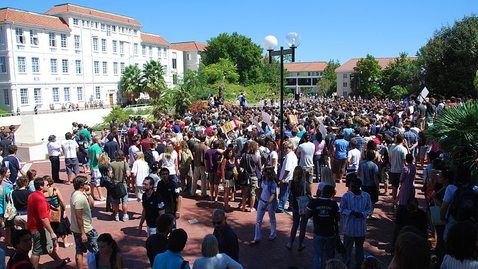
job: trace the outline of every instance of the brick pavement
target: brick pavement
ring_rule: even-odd
[[[239,239],[240,249],[239,259],[245,268],[286,268],[293,265],[299,268],[311,268],[313,256],[313,235],[312,220],[309,220],[305,243],[306,248],[302,252],[297,251],[298,244],[297,239],[293,250],[288,250],[285,246],[288,241],[292,219],[288,213],[277,214],[277,238],[273,241],[262,240],[258,245],[249,245],[249,241],[253,239],[256,214],[238,211],[234,211],[227,215],[229,223],[237,233]],[[105,212],[104,203],[96,202],[93,211],[93,225],[100,234],[106,232],[111,233],[118,243],[124,256],[125,268],[149,268],[149,263],[144,246],[146,239],[146,233],[138,235],[137,228],[141,211],[141,204],[132,199],[129,204],[130,220],[126,222],[115,222],[111,214]],[[200,258],[200,249],[202,238],[213,231],[210,215],[213,210],[222,207],[222,203],[211,203],[196,197],[194,198],[183,198],[182,215],[176,226],[186,230],[189,238],[183,253],[184,258],[190,262],[191,268],[195,259]],[[376,257],[383,263],[385,268],[391,262],[390,249],[390,243],[393,233],[393,211],[391,207],[391,197],[381,196],[374,213],[380,219],[368,221],[368,231],[364,246],[367,253]],[[36,169],[39,176],[50,174],[50,165],[49,161],[31,163],[31,169]],[[74,261],[74,245],[68,248],[59,248],[60,257],[70,257],[73,262],[63,268],[76,268]],[[55,184],[61,191],[68,205],[71,193],[73,189],[72,185]],[[41,256],[41,268],[54,268],[51,259],[47,256]],[[263,223],[263,237],[267,237],[269,230],[269,221],[266,213]],[[341,182],[337,187],[337,202],[347,189]],[[417,190],[417,196],[423,203],[423,195],[419,195]],[[61,172],[60,177],[66,180],[66,174]],[[231,206],[236,207],[239,202],[232,202]],[[0,246],[5,249],[5,243],[0,241]],[[74,242],[73,237],[69,235],[69,242]],[[6,255],[11,255],[12,251],[8,250]],[[64,164],[61,160],[61,168],[64,169]],[[69,207],[66,213],[70,216]],[[316,190],[316,183],[312,189]]]

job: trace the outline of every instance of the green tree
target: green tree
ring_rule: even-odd
[[[390,90],[388,95],[390,99],[395,100],[401,100],[405,94],[406,95],[408,92],[409,91],[405,88],[398,85],[394,85],[396,86],[392,86]]]
[[[355,89],[355,94],[360,96],[369,97],[382,97],[384,94],[382,90],[379,85],[381,82],[382,75],[382,71],[380,66],[375,58],[371,55],[367,54],[366,58],[358,61],[356,67],[354,67],[354,71],[356,72],[355,76],[358,80],[358,88]]]
[[[172,96],[172,101],[174,105],[174,109],[176,114],[179,115],[184,115],[188,108],[188,106],[192,104],[192,96],[190,92],[185,86],[186,85],[182,84],[175,89],[171,91]]]
[[[335,68],[336,69],[340,66],[340,62],[337,60],[330,60],[324,70],[322,77],[318,80],[317,85],[319,89],[319,95],[326,96],[330,95],[335,92],[337,91],[337,76],[335,72]]]
[[[396,96],[398,88],[394,88],[394,93],[392,93],[392,89],[394,86],[398,86],[408,92],[419,92],[420,88],[418,76],[419,72],[417,71],[419,70],[418,61],[408,58],[407,53],[403,52],[394,60],[390,62],[385,70],[383,70],[382,77],[382,90],[387,94],[392,94]],[[404,90],[399,90],[402,92]]]
[[[206,78],[209,84],[213,84],[217,82],[224,82],[225,79],[230,83],[236,83],[239,78],[239,74],[237,73],[237,69],[231,61],[230,59],[220,58],[217,63],[210,64],[206,66],[202,64],[200,68],[202,72]]]
[[[197,71],[189,70],[185,70],[184,73],[183,77],[182,86],[188,90],[191,94],[191,97],[193,101],[197,101],[201,99],[202,98],[207,96],[207,94],[205,94],[206,85],[206,81],[205,76],[201,73]]]
[[[162,65],[159,61],[151,60],[143,65],[142,86],[142,91],[149,94],[150,98],[155,99],[162,95],[160,93],[168,88],[164,79],[164,73]]]
[[[423,69],[423,77],[427,87],[433,93],[445,95],[450,95],[458,93],[476,95],[473,84],[475,73],[478,68],[478,18],[475,14],[469,17],[465,16],[462,20],[454,22],[453,26],[444,26],[439,30],[435,31],[433,37],[419,51],[419,61]]]
[[[260,70],[261,77],[259,80],[263,83],[268,84],[274,91],[279,92],[280,82],[280,62],[279,62],[274,58],[273,58],[271,63],[269,63],[269,61],[268,57],[264,57],[260,62],[260,66],[261,72]],[[284,70],[284,86],[286,83],[285,77],[287,77],[287,75],[288,71]]]
[[[224,59],[229,59],[237,69],[239,76],[239,82],[244,85],[250,85],[258,82],[260,76],[260,63],[262,48],[258,45],[252,42],[252,39],[248,38],[235,32],[230,35],[226,33],[223,33],[207,41],[208,45],[206,48],[206,52],[202,54],[202,63],[206,66],[219,62],[221,58]]]
[[[120,81],[121,93],[129,99],[134,105],[137,98],[139,98],[142,89],[141,82],[141,71],[136,65],[131,65],[126,67],[121,77]]]
[[[478,70],[477,70],[475,75],[474,84],[475,90],[478,91]]]

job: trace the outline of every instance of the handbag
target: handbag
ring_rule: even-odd
[[[112,185],[109,190],[110,194],[113,199],[120,199],[126,196],[127,192],[125,186],[121,183],[117,183],[113,185]]]
[[[12,199],[13,190],[8,197],[6,204],[4,215],[4,218],[7,220],[13,220],[14,218],[17,214],[17,212]]]
[[[310,198],[307,193],[306,191],[306,187],[307,183],[305,182],[303,182],[303,195],[296,197],[296,199],[298,203],[298,207],[299,215],[305,215],[305,214],[307,210],[307,206],[310,200]]]
[[[250,177],[248,173],[244,170],[238,173],[237,183],[243,186],[251,185],[250,184]]]
[[[336,233],[334,240],[334,247],[337,252],[342,255],[346,253],[346,249],[342,241],[341,240],[339,233],[338,225],[339,224],[335,223],[335,227]]]
[[[52,222],[59,223],[61,218],[61,211],[59,199],[57,195],[52,195],[54,196],[46,197],[46,199],[50,206],[50,222]],[[53,194],[54,194],[56,189],[53,189]]]
[[[53,223],[59,223],[61,219],[61,212],[60,208],[50,208],[50,222]]]

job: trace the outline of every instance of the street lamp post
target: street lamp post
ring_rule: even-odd
[[[284,128],[283,124],[284,112],[284,55],[292,55],[292,62],[295,62],[295,49],[300,45],[301,41],[301,37],[298,33],[294,32],[289,32],[285,38],[287,43],[290,49],[285,49],[281,45],[280,50],[274,51],[278,44],[277,38],[271,35],[265,37],[263,41],[263,45],[265,49],[269,52],[269,63],[273,62],[272,61],[272,56],[280,56],[280,144],[281,150],[283,145],[284,137]]]

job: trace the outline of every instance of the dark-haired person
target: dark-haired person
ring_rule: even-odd
[[[8,168],[10,170],[10,174],[9,179],[12,185],[15,183],[19,172],[24,176],[27,174],[21,168],[19,159],[15,156],[17,152],[18,148],[16,145],[9,145],[7,150],[8,152],[8,156],[4,157],[2,161],[3,166]]]
[[[156,192],[161,195],[164,200],[164,207],[165,213],[172,214],[176,219],[180,219],[181,200],[181,196],[179,195],[180,189],[179,184],[173,181],[169,175],[169,170],[166,168],[161,168],[160,172],[159,172],[161,180],[157,185]]]
[[[122,150],[118,150],[114,152],[115,160],[110,164],[112,171],[113,177],[112,179],[115,184],[122,184],[124,187],[127,190],[127,179],[131,176],[131,171],[125,159],[124,154]],[[128,193],[126,190],[126,195],[122,198],[118,199],[112,199],[113,209],[115,217],[115,221],[120,221],[119,210],[119,206],[120,202],[122,205],[123,217],[123,221],[128,215],[128,204],[129,198]]]
[[[358,175],[361,179],[363,183],[362,190],[366,192],[370,195],[371,199],[373,205],[378,202],[379,190],[379,170],[377,165],[374,161],[376,155],[374,150],[367,150],[365,154],[367,158],[359,163],[358,171]],[[377,219],[373,215],[373,210],[371,216],[369,216],[373,219]]]
[[[28,255],[29,252],[32,248],[32,236],[30,230],[15,230],[12,235],[12,245],[16,250],[14,254],[10,258],[7,264],[7,268],[12,269],[14,268],[19,269],[31,269],[35,268],[31,262]]]
[[[154,179],[148,176],[144,179],[142,184],[144,192],[142,196],[142,212],[138,229],[139,234],[143,233],[142,232],[143,223],[146,221],[147,227],[147,237],[157,233],[156,221],[159,216],[164,213],[164,206],[165,206],[163,197],[158,193],[154,191]]]
[[[413,163],[413,154],[406,154],[406,165],[402,169],[400,177],[400,188],[398,202],[400,208],[406,206],[408,199],[415,197],[415,189],[414,185],[416,174],[417,169]]]
[[[408,152],[404,145],[403,146],[404,141],[404,137],[401,133],[395,136],[395,143],[390,147],[389,154],[389,159],[391,167],[390,170],[390,180],[392,187],[392,200],[395,206],[397,202],[397,192],[399,185],[400,179],[400,175],[404,166],[406,165],[406,155]]]
[[[170,233],[168,244],[168,249],[166,252],[158,254],[155,258],[153,264],[152,269],[162,269],[179,268],[190,269],[189,263],[182,258],[181,252],[184,248],[186,244],[188,237],[186,231],[182,229],[176,229]]]
[[[109,233],[104,233],[99,236],[97,240],[98,247],[98,251],[95,258],[96,264],[96,268],[101,269],[124,269],[123,258],[119,250],[118,246],[116,242]]]
[[[167,251],[168,241],[168,237],[172,230],[174,225],[174,216],[170,214],[163,214],[156,219],[156,227],[157,229],[155,234],[151,234],[146,241],[146,245],[147,255],[150,261],[151,266],[153,266],[154,260],[157,254],[163,253]]]
[[[402,233],[398,236],[397,241],[395,245],[395,254],[388,268],[389,269],[428,269],[432,268],[430,262],[430,245],[428,241],[423,236],[411,231],[407,231]]]
[[[239,246],[238,239],[236,234],[232,228],[227,222],[227,218],[224,210],[220,209],[215,209],[212,214],[212,223],[214,227],[214,231],[213,233],[216,237],[218,241],[219,253],[225,253],[233,259],[239,263]]]
[[[104,145],[103,151],[107,153],[111,161],[112,162],[114,162],[116,160],[115,153],[116,151],[120,150],[120,148],[119,144],[115,139],[115,134],[111,133],[110,132],[107,136],[107,141]]]
[[[478,232],[476,226],[470,221],[463,222],[458,222],[452,226],[448,233],[448,238],[446,242],[446,254],[440,268],[443,269],[459,269],[478,268]]]
[[[76,141],[72,140],[72,135],[69,131],[65,135],[65,139],[66,139],[61,145],[63,152],[65,156],[65,165],[67,176],[67,183],[65,184],[71,184],[72,176],[72,174],[76,174],[75,175],[79,174],[79,163],[77,155],[78,155],[79,149],[78,143]]]
[[[27,188],[28,186],[29,180],[27,176],[22,176],[17,179],[16,183],[17,189],[11,194],[14,205],[17,211],[17,214],[14,219],[14,226],[16,230],[22,230],[26,229],[27,217],[27,205],[28,197],[32,192]]]
[[[336,138],[333,143],[332,153],[331,155],[333,156],[332,171],[334,175],[334,179],[340,182],[342,178],[346,171],[347,153],[347,149],[349,146],[349,142],[343,138],[345,137],[345,136],[343,132],[339,132],[336,136]]]

